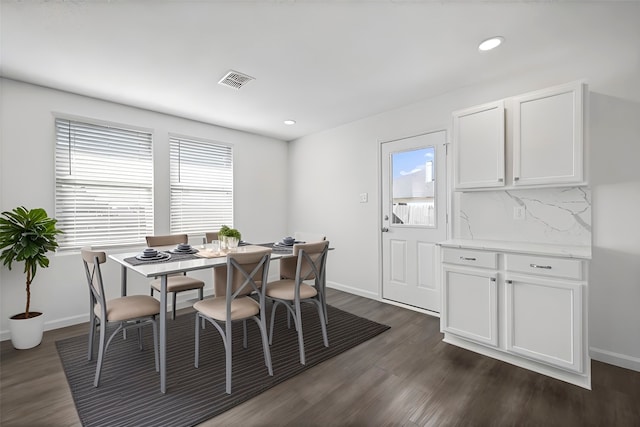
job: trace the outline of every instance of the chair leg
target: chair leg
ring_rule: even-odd
[[[199,366],[199,348],[200,338],[199,317],[200,317],[198,313],[196,313],[195,320],[195,358],[194,365],[197,369]],[[204,323],[204,318],[202,320]]]
[[[89,329],[88,355],[88,360],[92,360],[95,335],[95,331],[97,324],[97,318],[93,312],[92,312],[90,316]]]
[[[246,320],[247,319],[243,320],[243,348],[246,349],[248,348],[247,329],[247,324]]]
[[[98,387],[99,385],[100,378],[104,355],[106,348],[106,325],[101,322],[100,329],[100,337],[98,357],[94,382],[94,387]]]
[[[144,350],[143,343],[143,332],[142,325],[141,325],[137,328],[138,332],[138,336],[139,350],[142,351]],[[139,320],[137,323],[140,324]]]
[[[159,372],[159,353],[158,349],[159,345],[158,340],[158,331],[157,322],[155,318],[155,316],[152,321],[153,335],[154,348],[155,362],[155,366],[156,372]]]
[[[273,371],[269,345],[268,339],[266,331],[266,325],[265,318],[261,315],[258,324],[261,334],[263,346],[263,350],[265,362],[266,367],[267,365],[268,371],[270,376],[273,376]]]
[[[294,318],[296,326],[298,333],[299,351],[300,355],[300,360],[301,364],[305,365],[306,363],[304,347],[304,342],[302,326],[301,313],[300,301],[295,301],[295,318]]]
[[[321,327],[323,338],[324,345],[325,347],[329,347],[327,335],[326,325],[325,320],[326,322],[326,317],[324,316],[324,312],[322,304],[322,301],[317,301],[317,307],[320,320]]]
[[[231,394],[232,368],[232,352],[233,348],[232,341],[232,322],[227,320],[226,325],[226,338],[225,342],[226,358],[226,393]]]
[[[276,310],[278,303],[279,302],[275,301],[273,303],[271,315],[270,329],[269,334],[269,345],[272,345],[273,335],[274,326],[275,320],[275,316]]]

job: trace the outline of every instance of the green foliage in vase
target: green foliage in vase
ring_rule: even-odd
[[[222,225],[222,226],[219,231],[219,236],[232,237],[236,237],[239,241],[241,238],[241,234],[238,230],[234,228],[230,228],[226,225]]]

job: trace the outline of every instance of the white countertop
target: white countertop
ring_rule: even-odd
[[[479,240],[452,239],[436,243],[443,247],[472,249],[489,250],[505,252],[552,256],[574,258],[591,260],[591,248],[587,246],[575,246],[518,242]]]

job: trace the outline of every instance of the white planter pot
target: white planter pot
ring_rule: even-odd
[[[19,319],[9,318],[12,345],[17,349],[29,349],[39,345],[42,339],[44,327],[44,315],[38,312],[36,317],[32,317],[28,319]],[[30,312],[30,314],[36,314],[36,312]]]

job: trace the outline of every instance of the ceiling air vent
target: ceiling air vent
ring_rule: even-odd
[[[254,79],[254,78],[245,74],[232,70],[230,70],[218,83],[218,84],[230,87],[235,89],[239,89],[245,85],[245,84]]]

